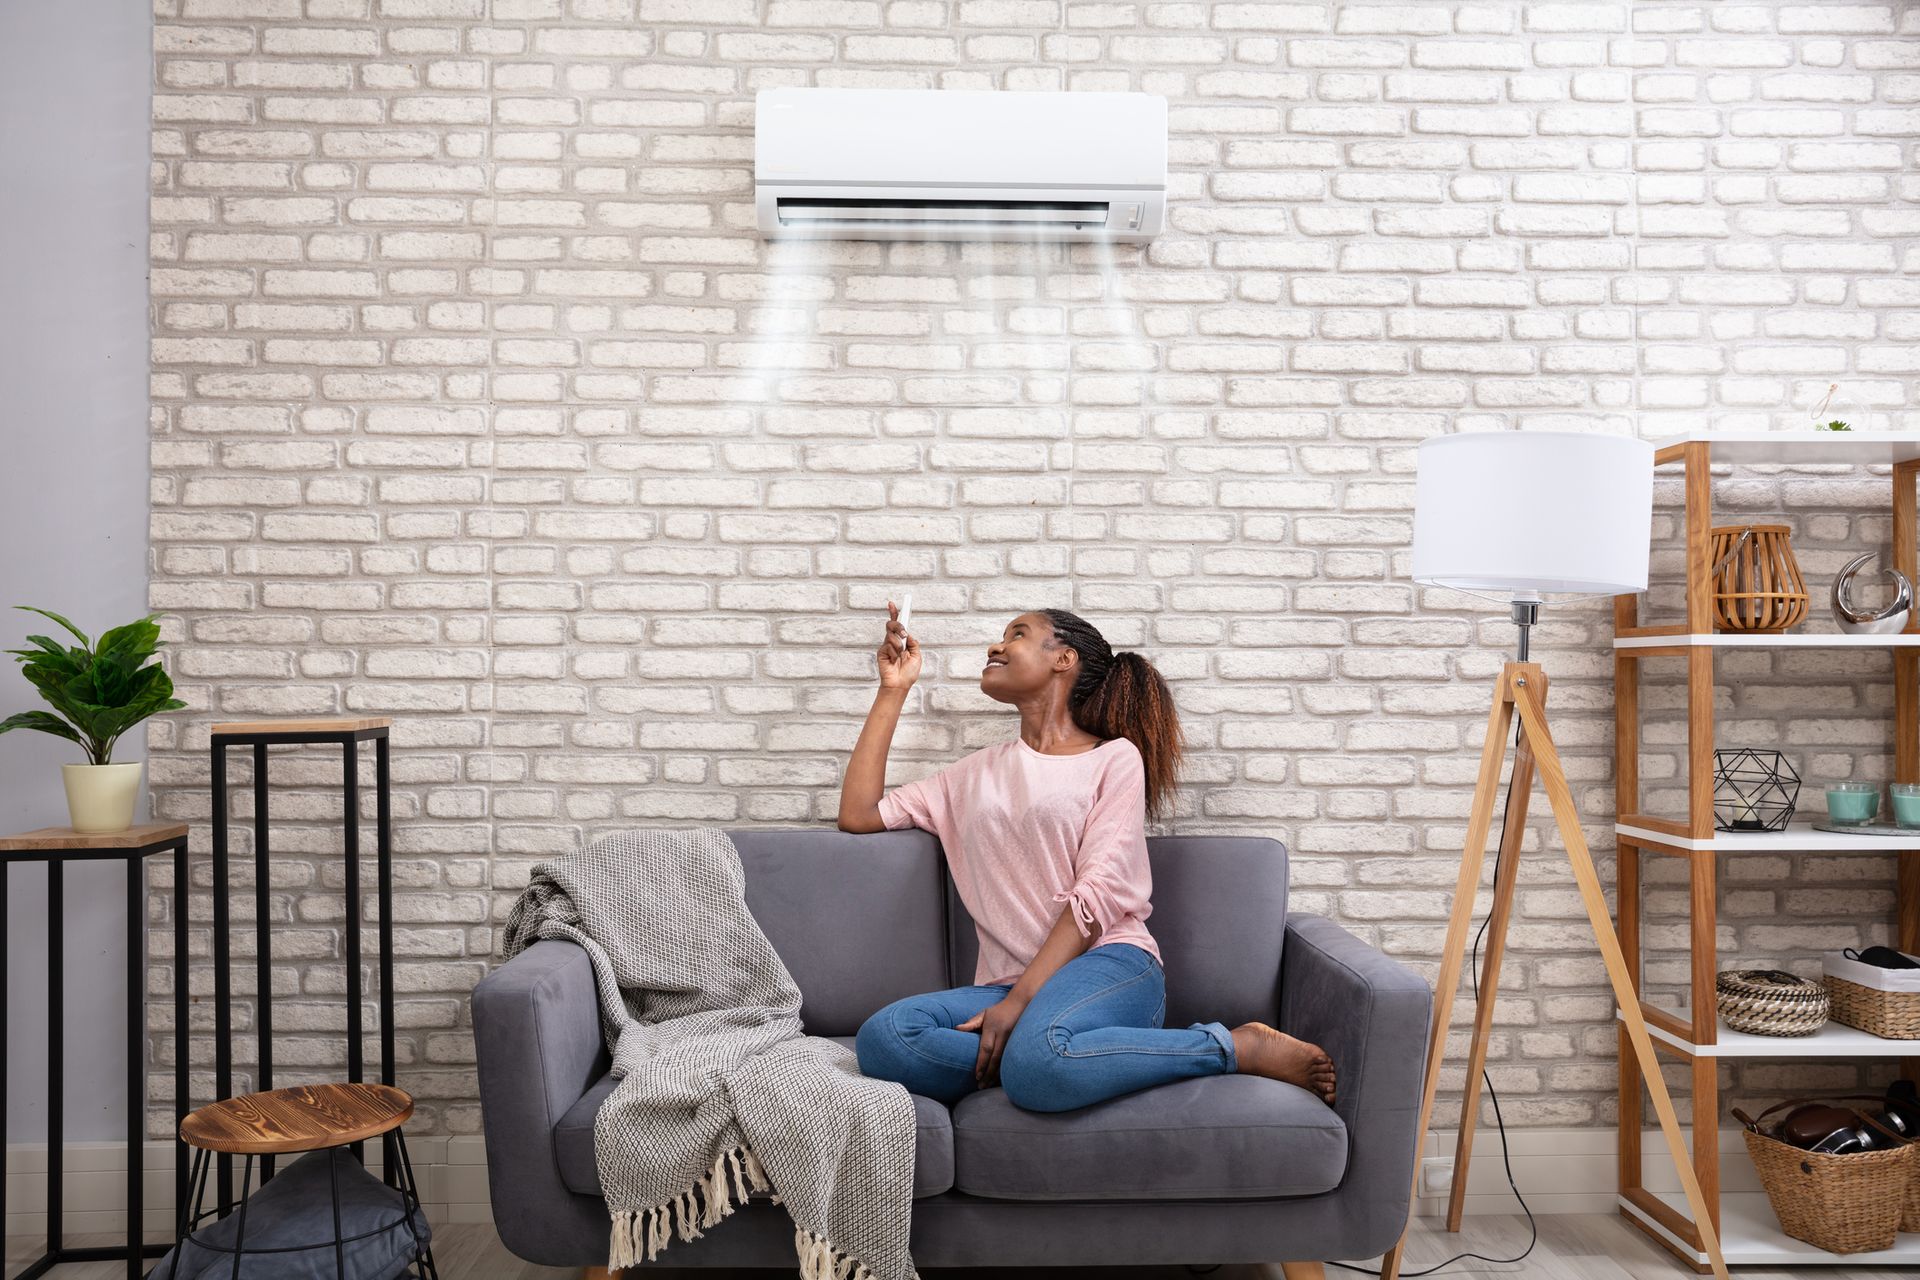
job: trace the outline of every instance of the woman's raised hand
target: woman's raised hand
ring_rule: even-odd
[[[905,632],[898,619],[899,611],[897,604],[890,599],[888,603],[889,619],[886,625],[886,635],[877,649],[880,687],[885,688],[909,689],[921,671],[921,650],[916,639]]]

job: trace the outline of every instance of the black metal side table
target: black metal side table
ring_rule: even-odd
[[[259,1066],[253,1089],[263,1093],[273,1087],[268,747],[275,745],[337,745],[342,749],[345,922],[344,928],[348,1082],[364,1083],[361,939],[359,745],[370,740],[375,749],[380,1084],[395,1083],[389,717],[353,717],[318,719],[217,723],[211,729],[214,962],[215,966],[216,1090],[221,1099],[233,1097],[231,943],[229,895],[229,810],[227,766],[228,748],[252,746],[256,933],[256,1024]],[[232,1154],[218,1156],[217,1214],[224,1216],[234,1208]],[[272,1177],[271,1156],[262,1159],[262,1181]],[[395,1187],[396,1171],[383,1167],[384,1182]]]
[[[0,858],[6,871],[18,863],[45,862],[48,868],[47,912],[49,948],[47,1130],[48,1134],[47,1250],[14,1279],[32,1280],[60,1263],[126,1259],[129,1280],[142,1276],[142,1257],[164,1254],[169,1244],[144,1244],[142,1183],[146,1109],[146,1018],[145,945],[147,925],[146,858],[169,851],[173,854],[175,955],[174,984],[176,1033],[175,1074],[176,1123],[188,1115],[189,1087],[187,955],[188,825],[147,822],[116,833],[92,834],[55,826],[0,838]],[[64,996],[64,867],[68,862],[117,860],[126,863],[127,953],[127,1239],[124,1246],[68,1247],[64,1242],[62,1189],[64,1081],[63,1042]],[[176,1142],[176,1206],[187,1200],[187,1147]],[[13,1055],[10,1043],[0,1057],[0,1150],[4,1149],[5,1061]],[[8,875],[0,871],[0,922],[6,918]],[[0,991],[5,989],[5,955],[0,948]]]

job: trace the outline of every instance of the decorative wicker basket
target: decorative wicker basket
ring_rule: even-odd
[[[1715,622],[1719,630],[1763,635],[1777,633],[1799,624],[1808,612],[1808,592],[1790,544],[1790,528],[1785,525],[1751,525],[1713,528],[1711,548]]]
[[[1829,974],[1824,979],[1830,997],[1833,1019],[1887,1039],[1920,1039],[1920,992],[1906,992],[1875,989]]]
[[[1743,1136],[1773,1211],[1786,1235],[1832,1253],[1851,1254],[1892,1248],[1911,1197],[1915,1159],[1920,1156],[1920,1145],[1904,1142],[1891,1149],[1835,1155],[1802,1150],[1760,1130],[1759,1123],[1774,1112],[1799,1105],[1804,1099],[1779,1103],[1755,1120],[1736,1109],[1733,1114],[1746,1125]],[[1863,1116],[1874,1129],[1890,1132]]]
[[[1809,1036],[1819,1031],[1829,1020],[1831,1002],[1827,991],[1817,983],[1780,970],[1724,970],[1715,978],[1718,1012],[1732,1030],[1755,1035],[1782,1037]]]

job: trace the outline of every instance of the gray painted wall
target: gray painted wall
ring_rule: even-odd
[[[65,614],[90,635],[142,615],[147,582],[147,338],[146,245],[151,42],[150,9],[135,0],[66,0],[0,5],[0,379],[0,640],[13,649],[33,626],[10,606],[27,602]],[[104,1139],[124,1134],[124,882],[118,869],[98,864],[66,872],[67,1138]],[[44,1141],[46,989],[45,872],[36,866],[7,872],[7,1141]],[[9,831],[66,823],[59,763],[81,761],[76,747],[42,733],[0,735],[0,823]],[[42,706],[9,657],[0,673],[0,714]],[[145,742],[137,732],[123,741],[115,759],[143,758]]]

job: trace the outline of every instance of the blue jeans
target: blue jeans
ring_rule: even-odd
[[[1230,1031],[1221,1022],[1195,1023],[1184,1029],[1164,1029],[1165,989],[1163,967],[1149,952],[1131,943],[1111,943],[1089,949],[1057,970],[1026,1007],[1003,1048],[998,1081],[1012,1104],[1031,1111],[1065,1111],[1178,1079],[1234,1072],[1238,1066]],[[902,998],[877,1011],[860,1027],[855,1047],[862,1075],[899,1082],[913,1092],[951,1105],[978,1088],[974,1074],[982,1036],[954,1028],[1008,995],[1013,983],[962,987]]]

